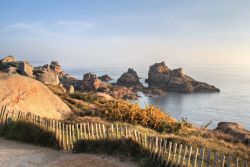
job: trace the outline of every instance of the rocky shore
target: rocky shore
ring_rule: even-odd
[[[68,92],[74,93],[74,91],[85,92],[99,92],[108,94],[115,98],[128,99],[137,99],[138,97],[137,92],[139,91],[149,96],[159,96],[166,95],[168,91],[189,93],[196,92],[220,92],[220,90],[214,86],[203,82],[197,81],[185,74],[184,73],[182,68],[172,70],[166,66],[165,62],[156,63],[149,67],[148,77],[145,81],[150,85],[146,87],[140,82],[140,78],[135,70],[130,67],[127,72],[123,73],[117,81],[116,83],[110,84],[109,81],[113,79],[109,75],[105,75],[98,77],[94,74],[90,73],[83,74],[83,79],[81,80],[75,78],[69,74],[66,74],[62,69],[60,65],[57,61],[53,61],[49,64],[43,65],[44,66],[33,67],[29,62],[25,61],[18,61],[12,56],[8,56],[0,60],[0,70],[5,73],[11,74],[14,73],[22,75],[36,79],[47,85],[61,85]]]

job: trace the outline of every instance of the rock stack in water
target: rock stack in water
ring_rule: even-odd
[[[167,67],[164,61],[160,63],[156,63],[150,67],[148,74],[148,78],[146,81],[149,85],[149,87],[154,88],[159,88],[167,91],[182,92],[190,93],[191,92],[219,92],[220,90],[214,86],[206,83],[197,81],[190,77],[184,74],[183,69],[181,68],[172,70]]]

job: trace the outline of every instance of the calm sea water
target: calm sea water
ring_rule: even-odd
[[[221,93],[193,93],[189,94],[181,93],[169,93],[165,96],[159,97],[148,97],[140,93],[141,97],[137,102],[143,107],[147,104],[152,104],[157,106],[166,112],[170,113],[170,115],[179,120],[186,117],[190,123],[191,122],[199,126],[210,121],[213,121],[209,128],[215,128],[218,122],[223,121],[231,121],[239,123],[248,129],[250,129],[250,67],[239,65],[188,65],[190,66],[184,67],[185,73],[193,77],[194,79],[212,84],[221,89]],[[127,70],[126,68],[84,68],[80,70],[67,70],[67,72],[81,79],[83,74],[87,72],[91,72],[98,75],[107,74],[111,76],[115,81],[123,72]],[[147,77],[148,67],[134,68],[140,77],[145,78]]]

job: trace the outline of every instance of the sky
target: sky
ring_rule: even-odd
[[[178,66],[184,66],[187,64],[243,64],[250,65],[250,0],[152,0],[73,0],[0,0],[0,58],[10,54],[21,60],[27,60],[33,63],[42,64],[55,60],[59,61],[63,66],[71,68],[113,66],[139,66],[150,65],[156,62],[164,61],[168,64],[174,64]]]

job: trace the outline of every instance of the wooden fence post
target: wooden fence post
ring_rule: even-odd
[[[199,162],[198,167],[202,167],[204,158],[205,148],[202,147],[200,150]]]
[[[218,153],[216,152],[214,152],[214,166],[217,167],[218,165]]]
[[[183,145],[181,144],[180,143],[179,150],[177,158],[176,165],[174,166],[178,166],[180,162],[182,150]]]
[[[194,154],[192,167],[196,167],[197,162],[197,158],[199,150],[199,148],[197,147]]]
[[[188,167],[190,163],[192,152],[192,146],[190,146],[189,151],[189,152],[186,165]]]
[[[188,150],[188,146],[186,145],[185,145],[185,149],[183,155],[180,166],[184,166],[184,164],[186,156]]]
[[[169,163],[170,164],[171,153],[172,147],[172,142],[169,142],[168,149],[168,154],[166,162],[166,165],[167,167]]]
[[[225,157],[226,156],[222,155],[221,163],[221,167],[224,167],[225,165]]]

